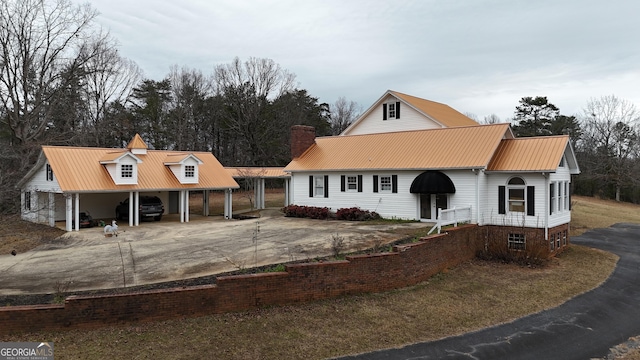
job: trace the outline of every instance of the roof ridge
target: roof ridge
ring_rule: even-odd
[[[486,127],[495,127],[500,126],[511,125],[508,123],[499,123],[497,124],[482,124],[461,126],[440,128],[424,129],[409,130],[395,131],[361,134],[345,135],[338,135],[340,136],[333,135],[317,137],[316,139],[322,139],[342,137],[342,138],[364,136],[369,136],[382,135],[395,134],[410,133],[436,131],[447,131],[460,130],[469,128]]]

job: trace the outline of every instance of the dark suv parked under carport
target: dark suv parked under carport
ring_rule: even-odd
[[[145,218],[152,218],[157,221],[161,220],[162,216],[164,212],[164,207],[162,201],[158,197],[154,196],[139,196],[139,217],[141,220]],[[116,208],[116,219],[121,220],[129,217],[129,197],[119,204]]]

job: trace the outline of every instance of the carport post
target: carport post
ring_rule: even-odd
[[[80,223],[79,214],[79,193],[75,193],[75,207],[74,211],[75,215],[75,231],[79,231],[79,221]]]
[[[65,221],[65,230],[68,231],[72,231],[72,226],[73,206],[72,195],[70,194],[65,194],[66,202],[66,209],[65,214],[66,212]]]
[[[189,216],[190,218],[189,209],[189,194],[190,194],[189,190],[185,190],[185,222],[189,222]]]
[[[209,190],[203,190],[203,216],[209,216]]]
[[[289,191],[290,183],[290,179],[288,178],[286,179],[284,184],[285,186],[284,192],[285,190],[284,206],[288,206],[290,204],[289,195],[290,197]]]
[[[232,219],[232,190],[230,189],[225,189],[224,211],[224,215],[225,219]]]
[[[48,195],[48,218],[49,224],[51,227],[55,227],[55,195],[53,192],[49,192]]]
[[[129,192],[129,212],[128,219],[130,228],[131,227],[133,227],[135,223],[135,219],[134,218],[136,212],[138,211],[134,212],[134,204],[135,200],[134,197],[133,192]]]
[[[139,191],[138,193],[137,191],[133,193],[134,199],[134,213],[133,211],[134,217],[134,224],[135,226],[139,226],[140,220],[140,212],[138,211],[140,208]]]

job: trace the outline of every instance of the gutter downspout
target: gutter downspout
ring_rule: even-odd
[[[479,203],[480,205],[479,186],[479,176],[480,170],[478,169],[472,169],[472,170],[476,176],[476,184],[475,188],[476,202],[476,222],[478,226],[482,226],[480,212],[480,208]]]

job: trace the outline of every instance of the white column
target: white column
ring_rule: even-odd
[[[284,206],[286,206],[290,205],[290,189],[289,191],[290,183],[290,178],[286,178],[284,183],[285,187],[284,189],[285,193],[284,202]]]
[[[135,213],[137,213],[135,206],[135,201],[134,192],[129,192],[129,211],[128,222],[130,227],[133,227],[135,223]]]
[[[55,194],[49,191],[48,196],[48,216],[49,226],[54,227],[55,225]]]
[[[266,180],[263,178],[261,178],[260,181],[261,203],[261,205],[260,209],[265,209],[265,196],[266,196],[265,192],[265,188]]]
[[[65,194],[66,201],[65,222],[66,220],[65,226],[65,230],[68,231],[72,231],[73,226],[72,225],[73,209],[73,205],[72,194]]]
[[[140,214],[139,210],[140,206],[140,193],[137,191],[133,193],[134,201],[134,213],[133,211],[134,217],[134,224],[135,226],[139,226],[140,222]]]
[[[226,189],[225,192],[225,199],[224,210],[225,208],[224,215],[225,219],[232,219],[232,190],[230,189]]]
[[[204,190],[203,193],[203,216],[209,216],[209,190]]]
[[[189,210],[189,194],[190,194],[189,190],[185,190],[185,222],[189,222],[190,215]]]
[[[180,222],[183,223],[184,221],[184,192],[185,191],[181,190],[179,192],[179,204]]]
[[[75,207],[74,211],[75,217],[75,231],[79,231],[79,221],[80,223],[79,214],[79,193],[75,193]]]

